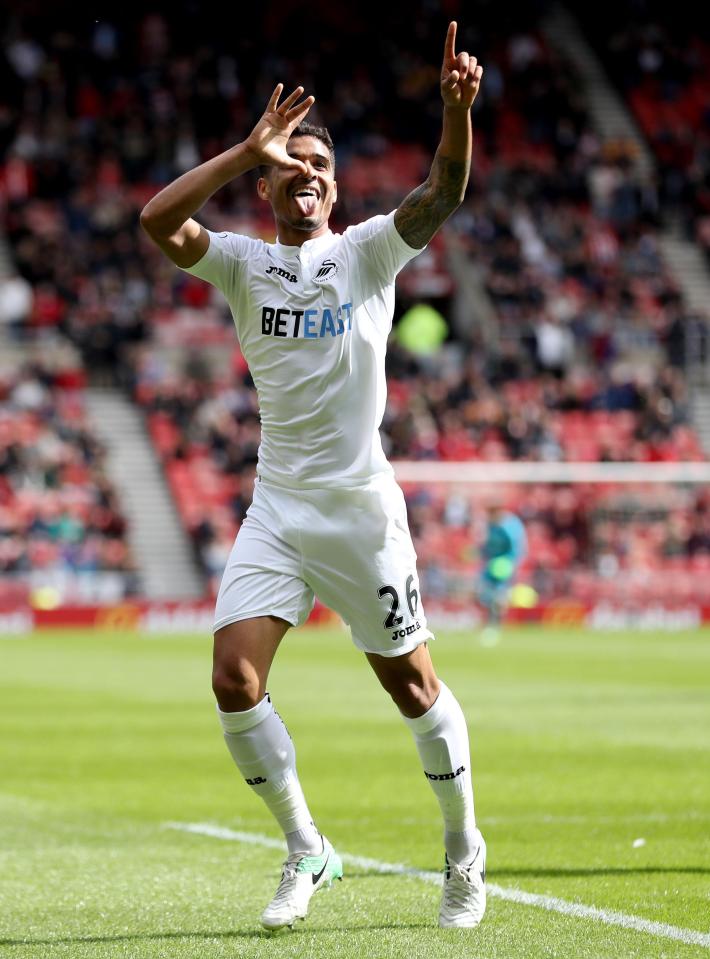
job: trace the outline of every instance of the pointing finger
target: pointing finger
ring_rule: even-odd
[[[452,21],[449,25],[445,42],[444,57],[444,63],[448,65],[453,65],[456,59],[455,50],[455,42],[457,29],[457,25],[456,21]]]

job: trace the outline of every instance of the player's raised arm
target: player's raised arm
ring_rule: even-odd
[[[445,44],[440,86],[444,106],[442,136],[427,180],[407,196],[396,212],[394,222],[399,233],[410,246],[417,248],[425,246],[447,218],[462,202],[469,176],[472,145],[472,136],[470,111],[478,91],[483,70],[475,58],[465,52],[455,53],[456,21],[449,24]]]
[[[291,133],[307,114],[315,100],[312,95],[298,102],[304,90],[299,86],[279,104],[284,85],[277,84],[264,113],[247,139],[179,177],[150,200],[141,213],[140,221],[143,228],[150,237],[177,266],[192,267],[205,253],[209,245],[209,237],[206,230],[192,217],[216,191],[233,179],[260,165],[269,165],[306,170],[305,164],[287,154],[286,145]]]

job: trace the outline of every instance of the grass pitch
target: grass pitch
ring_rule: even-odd
[[[436,929],[439,889],[414,875],[385,875],[362,864],[346,867],[346,881],[314,897],[308,919],[293,932],[271,938],[259,930],[259,914],[274,891],[283,855],[278,849],[178,831],[165,823],[208,823],[244,833],[279,838],[272,820],[238,776],[222,742],[209,688],[209,637],[139,637],[112,633],[48,634],[0,642],[0,956],[20,959],[278,957],[535,959],[539,957],[710,957],[710,633],[621,634],[529,629],[506,631],[500,646],[484,649],[470,634],[441,634],[432,649],[437,668],[461,701],[469,720],[478,818],[489,846],[489,880],[496,886],[599,907],[598,918],[580,918],[492,896],[483,926],[473,931]],[[437,805],[422,774],[410,734],[344,632],[302,630],[288,635],[277,659],[269,689],[296,742],[300,775],[318,824],[339,850],[352,855],[437,871],[443,860]],[[703,942],[685,942],[600,921],[613,911],[706,934]]]

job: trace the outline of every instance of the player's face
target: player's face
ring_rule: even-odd
[[[286,243],[293,231],[315,236],[326,231],[333,204],[337,197],[337,186],[329,150],[319,139],[311,136],[292,138],[287,145],[288,154],[305,163],[307,172],[272,167],[267,176],[259,181],[259,194],[270,202],[275,216],[280,239]]]

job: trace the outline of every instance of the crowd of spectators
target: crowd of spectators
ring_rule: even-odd
[[[5,158],[0,174],[5,226],[21,277],[35,291],[31,302],[16,306],[29,329],[60,328],[83,349],[89,364],[115,370],[165,313],[190,305],[192,291],[139,233],[136,220],[144,201],[168,180],[243,137],[260,112],[276,75],[287,85],[300,82],[318,94],[314,117],[328,123],[337,145],[341,198],[336,210],[336,227],[393,207],[425,175],[441,124],[437,82],[439,44],[434,42],[459,6],[435,12],[422,0],[402,18],[399,4],[377,12],[378,32],[372,34],[370,3],[344,13],[320,2],[302,10],[284,2],[246,13],[238,35],[220,36],[207,16],[193,19],[188,2],[134,20],[118,11],[99,21],[46,14],[37,20],[7,13],[1,28],[5,56],[0,59],[0,142]],[[527,327],[538,327],[544,313],[566,326],[564,311],[594,312],[590,323],[607,330],[648,299],[662,300],[664,337],[678,312],[677,293],[663,271],[650,277],[659,259],[651,228],[659,202],[651,187],[639,188],[625,155],[608,155],[593,134],[574,72],[544,45],[535,25],[544,3],[510,15],[481,8],[473,23],[461,16],[461,43],[476,51],[487,69],[475,114],[476,138],[475,186],[458,226],[476,262],[486,264],[488,288],[504,321],[512,309],[522,313]],[[203,211],[207,223],[271,235],[269,208],[256,198],[252,177],[244,177],[225,187]],[[308,35],[319,37],[317,57],[310,49]],[[361,60],[351,57],[355,48],[368,52]]]
[[[173,271],[138,233],[138,214],[145,201],[169,180],[243,137],[261,112],[277,79],[291,86],[302,83],[319,94],[315,117],[330,125],[344,169],[350,155],[377,156],[389,142],[416,143],[430,152],[437,138],[441,111],[434,106],[440,48],[447,17],[423,1],[411,6],[396,3],[383,10],[370,2],[349,10],[321,2],[303,7],[284,2],[240,10],[238,31],[219,30],[225,13],[207,2],[197,15],[189,0],[139,16],[115,7],[108,18],[94,20],[77,11],[45,9],[37,18],[30,2],[0,12],[0,209],[21,277],[34,288],[34,301],[20,308],[21,320],[31,329],[58,327],[83,349],[89,364],[114,370],[124,362],[132,344],[146,337],[159,312],[182,305],[182,292]],[[266,206],[257,201],[252,177],[229,184],[205,212],[208,222],[216,211],[253,231],[272,231]],[[488,47],[495,43],[495,35],[471,24],[462,40]],[[402,171],[390,171],[391,196],[401,199]],[[355,210],[342,203],[339,215],[343,223],[361,214],[362,195]],[[363,50],[363,60],[351,56],[354,49]]]
[[[439,357],[422,362],[392,346],[389,357],[389,393],[382,431],[386,451],[394,459],[593,461],[622,461],[699,460],[704,458],[696,433],[688,426],[686,387],[680,372],[670,366],[649,378],[630,364],[618,366],[603,376],[584,366],[570,369],[563,379],[547,371],[535,376],[500,376],[495,357],[490,368],[485,357],[455,347],[445,348]]]
[[[72,370],[54,370],[39,361],[12,372],[0,374],[0,601],[37,596],[39,602],[117,600],[138,589],[138,583],[126,537],[126,524],[115,491],[104,469],[104,453],[87,420],[82,398],[82,374]]]
[[[702,245],[710,263],[710,36],[698,28],[697,17],[689,5],[684,9],[674,9],[670,16],[668,7],[657,0],[624,0],[618,3],[604,5],[590,16],[590,8],[579,5],[583,26],[603,56],[604,63],[632,111],[654,154],[658,170],[658,184],[662,208],[666,219],[678,223],[690,239]]]
[[[521,486],[513,484],[457,486],[430,483],[425,485],[405,484],[411,526],[416,546],[423,594],[441,602],[464,603],[469,600],[479,563],[477,551],[484,539],[485,504],[494,501],[514,510],[525,523],[529,552],[520,569],[519,580],[533,587],[542,600],[563,599],[571,602],[592,603],[609,598],[625,604],[652,604],[662,597],[671,597],[675,603],[710,601],[710,502],[707,490],[679,485],[659,487],[639,484],[546,484]]]
[[[453,346],[422,362],[393,344],[389,353],[389,395],[381,433],[385,448],[392,459],[447,460],[636,461],[640,463],[704,459],[695,433],[685,423],[685,396],[683,378],[670,366],[654,381],[645,383],[632,377],[600,389],[594,376],[560,379],[552,375],[504,381],[498,385],[483,373],[476,358]],[[182,516],[214,586],[218,581],[235,535],[251,501],[260,432],[255,393],[241,353],[235,350],[229,374],[220,379],[192,362],[179,370],[165,367],[158,354],[146,348],[138,364],[134,395],[144,408],[151,433]],[[514,504],[534,526],[530,544],[539,587],[543,569],[563,571],[599,564],[591,549],[593,528],[601,527],[605,517],[592,486],[567,491],[563,498],[553,486],[526,499],[520,490]],[[469,568],[464,554],[476,537],[471,521],[476,510],[474,491],[450,494],[418,488],[407,491],[412,528],[424,575],[451,586],[452,577],[466,577]],[[633,565],[643,554],[634,544],[642,539],[660,564],[666,554],[666,540],[647,524],[649,512],[626,502],[626,513],[637,518],[621,520],[622,508],[609,513],[614,545]],[[682,556],[710,549],[691,537],[698,528],[685,520],[688,537],[675,545]],[[661,525],[667,534],[679,528],[681,504],[668,500]],[[557,575],[546,591],[561,584]],[[702,511],[707,511],[708,499],[701,499]]]
[[[219,31],[224,15],[207,2],[197,16],[190,0],[137,17],[117,9],[98,21],[65,11],[32,19],[30,2],[2,15],[0,69],[0,210],[18,274],[0,283],[0,322],[20,341],[58,329],[82,351],[87,369],[113,377],[143,405],[173,493],[209,576],[217,578],[250,499],[260,427],[253,385],[237,348],[228,375],[213,376],[190,347],[235,344],[229,314],[219,294],[173,267],[138,231],[138,211],[164,183],[245,136],[277,80],[316,91],[314,119],[327,123],[336,143],[340,193],[335,228],[392,208],[425,175],[439,134],[438,62],[447,20],[458,17],[461,42],[485,63],[485,80],[475,109],[475,160],[469,197],[441,238],[400,276],[396,318],[423,296],[450,318],[448,340],[435,356],[417,357],[393,345],[389,360],[389,394],[382,439],[390,457],[411,459],[662,460],[703,458],[689,423],[683,377],[688,319],[683,300],[660,255],[657,231],[673,178],[662,164],[659,184],[638,181],[630,144],[603,144],[593,130],[573,67],[547,47],[536,24],[547,3],[512,9],[477,8],[475,22],[458,0],[435,8],[424,0],[378,8],[371,1],[346,9],[319,1],[305,7],[286,0],[241,10],[239,31]],[[272,236],[269,208],[257,199],[252,177],[243,177],[224,188],[202,211],[205,225]],[[480,277],[495,312],[493,336],[451,277],[447,257],[454,246]],[[188,364],[165,361],[165,348],[187,348]],[[702,157],[685,166],[683,175],[708,168]],[[593,566],[589,535],[578,548]]]

